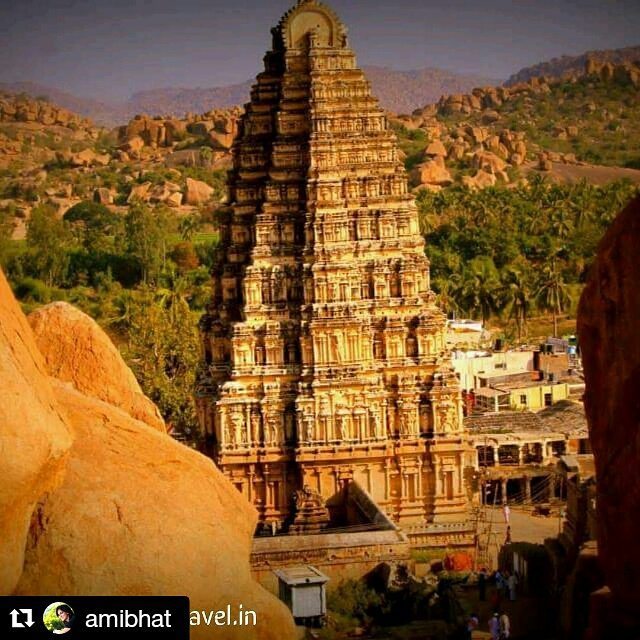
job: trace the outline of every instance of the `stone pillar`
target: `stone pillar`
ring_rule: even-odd
[[[501,498],[502,502],[508,501],[507,500],[507,479],[503,478],[502,477],[500,481],[501,483]]]
[[[523,480],[524,482],[524,490],[525,498],[529,503],[531,500],[531,480],[529,476],[524,476]]]

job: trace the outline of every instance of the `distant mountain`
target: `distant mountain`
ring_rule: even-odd
[[[243,83],[211,88],[179,88],[171,87],[135,92],[126,103],[126,107],[130,116],[140,113],[145,113],[151,115],[169,115],[181,117],[188,112],[195,113],[203,113],[215,108],[220,109],[244,104],[248,99],[253,81],[247,81]]]
[[[382,107],[396,113],[408,113],[429,103],[437,102],[442,95],[470,92],[474,88],[480,86],[493,86],[500,84],[500,80],[473,75],[464,75],[436,68],[426,68],[408,71],[399,71],[383,67],[371,66],[362,67],[371,82],[373,93],[380,101]]]
[[[577,56],[570,56],[566,55],[533,65],[522,69],[508,78],[504,85],[509,86],[522,82],[526,82],[533,77],[546,76],[557,78],[570,75],[581,75],[584,71],[586,62],[590,58],[599,62],[610,62],[616,64],[627,62],[636,62],[640,60],[640,46],[633,46],[624,48],[608,50],[597,50],[589,51]]]
[[[47,86],[29,82],[9,83],[0,83],[0,89],[16,93],[24,92],[33,97],[45,96],[56,104],[90,118],[95,122],[104,126],[115,126],[126,122],[139,112],[151,115],[171,115],[181,117],[187,112],[202,113],[214,108],[226,108],[247,103],[253,79],[243,83],[211,88],[182,88],[170,87],[136,92],[127,101],[118,103],[82,98]],[[363,68],[372,84],[374,94],[384,108],[397,113],[408,113],[428,102],[436,102],[442,94],[465,93],[477,86],[496,85],[501,81],[470,75],[464,75],[439,69],[429,68],[411,71],[398,71],[382,67],[371,66]]]
[[[33,98],[45,98],[49,101],[68,110],[89,118],[97,124],[105,126],[112,126],[127,120],[127,111],[124,105],[115,104],[81,97],[48,86],[30,82],[18,82],[6,83],[0,82],[0,91],[18,94],[24,93]]]

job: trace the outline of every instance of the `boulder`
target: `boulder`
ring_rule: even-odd
[[[196,122],[187,125],[187,130],[193,134],[201,137],[205,137],[214,127],[214,122],[210,120],[204,120]]]
[[[66,460],[73,436],[66,423],[49,382],[46,365],[39,352],[27,321],[15,300],[4,275],[0,269],[0,450],[2,454],[2,481],[0,485],[0,594],[13,593],[23,571],[25,543],[34,510],[42,495],[53,490],[62,482]]]
[[[466,135],[476,144],[482,144],[489,136],[489,132],[487,128],[483,127],[479,127],[467,126],[465,130]]]
[[[497,179],[493,173],[489,173],[483,170],[478,170],[474,176],[463,176],[462,181],[463,185],[471,189],[482,189],[496,185]]]
[[[137,184],[133,185],[129,195],[127,199],[127,203],[130,204],[134,202],[139,201],[145,202],[149,200],[150,194],[149,194],[151,187],[151,182],[148,181],[141,184]]]
[[[501,118],[498,112],[494,110],[486,110],[482,115],[481,120],[483,124],[492,124],[496,122]]]
[[[182,205],[183,195],[181,192],[172,192],[166,200],[167,205],[173,208],[177,208]]]
[[[68,303],[56,302],[36,310],[28,317],[38,348],[43,356],[50,376],[71,384],[85,395],[99,399],[123,410],[133,417],[160,431],[165,432],[165,424],[156,405],[144,395],[135,377],[110,339],[94,320]]]
[[[640,270],[640,198],[636,198],[617,217],[598,246],[597,254],[579,304],[577,326],[580,342],[586,383],[585,404],[591,444],[595,459],[597,482],[597,509],[598,553],[617,614],[613,619],[620,625],[637,623],[640,606],[640,591],[637,586],[640,573],[640,549],[637,543],[638,518],[640,514],[640,477],[635,471],[640,465],[640,402],[637,390],[640,373],[640,333],[637,328],[640,315],[640,291],[638,287],[638,274]],[[638,637],[609,628],[607,637]]]
[[[465,155],[467,148],[463,142],[456,142],[449,148],[449,158],[453,160],[461,160]]]
[[[499,171],[503,171],[507,166],[506,162],[495,154],[488,151],[478,151],[472,155],[472,166],[478,169],[491,173],[495,173]]]
[[[128,153],[138,153],[144,148],[145,144],[144,139],[139,135],[134,135],[126,140],[120,147],[123,152]]]
[[[119,407],[80,392],[71,382],[47,377],[48,366],[38,350],[31,330],[0,272],[0,444],[3,454],[3,480],[0,484],[0,531],[2,538],[1,588],[3,593],[27,594],[60,593],[72,595],[188,595],[193,609],[215,610],[241,604],[256,611],[257,626],[227,627],[218,636],[205,626],[191,628],[191,637],[198,640],[222,637],[232,640],[290,640],[297,634],[288,608],[251,579],[249,557],[257,513],[209,459],[138,420]],[[85,355],[60,351],[59,358],[84,359]],[[118,380],[102,379],[104,385],[118,384]]]
[[[435,157],[439,156],[446,157],[447,153],[446,149],[443,143],[439,140],[433,140],[426,148],[424,152],[425,156]]]
[[[415,167],[412,172],[412,178],[415,183],[425,185],[447,185],[453,182],[452,176],[446,168],[443,158],[440,155],[433,160],[421,164]]]
[[[253,581],[248,561],[256,518],[254,510],[208,458],[137,421],[118,409],[60,383],[54,389],[76,438],[69,456],[65,478],[59,489],[42,498],[33,519],[47,524],[44,528],[34,528],[27,539],[25,569],[15,593],[56,593],[91,595],[153,595],[188,594],[192,610],[218,610],[229,604],[236,610],[240,603],[256,611],[258,627],[226,628],[220,638],[235,640],[294,638],[294,624],[287,607]],[[217,636],[204,626],[190,628],[194,640],[209,640]]]
[[[204,182],[190,178],[186,178],[186,185],[185,200],[187,205],[198,205],[203,204],[209,200],[210,200],[215,190],[209,185]]]
[[[547,154],[541,153],[538,158],[537,168],[538,170],[547,172],[551,171],[553,167],[552,163]]]
[[[94,201],[104,205],[108,205],[113,203],[113,192],[109,189],[104,187],[100,187],[94,191]]]

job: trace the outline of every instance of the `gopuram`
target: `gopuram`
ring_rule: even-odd
[[[205,371],[199,385],[198,408],[214,460],[243,495],[256,506],[263,527],[284,530],[296,520],[295,505],[304,487],[306,505],[312,503],[311,492],[330,505],[355,480],[394,522],[417,533],[434,524],[466,522],[468,506],[463,471],[466,448],[459,388],[444,347],[445,316],[436,306],[415,205],[391,129],[349,47],[346,30],[332,10],[315,0],[300,0],[272,30],[273,47],[264,58],[265,70],[257,76],[233,148],[233,169],[229,175],[229,207],[221,226],[220,260],[213,270],[213,296],[201,323]]]

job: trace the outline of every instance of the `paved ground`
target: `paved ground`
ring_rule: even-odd
[[[510,521],[512,542],[520,542],[543,543],[545,538],[554,537],[559,533],[560,518],[557,510],[551,515],[547,517],[535,516],[531,514],[531,508],[513,507],[510,511]],[[487,508],[487,522],[493,520],[492,530],[502,544],[505,539],[507,525],[504,521],[503,513],[501,508]]]

